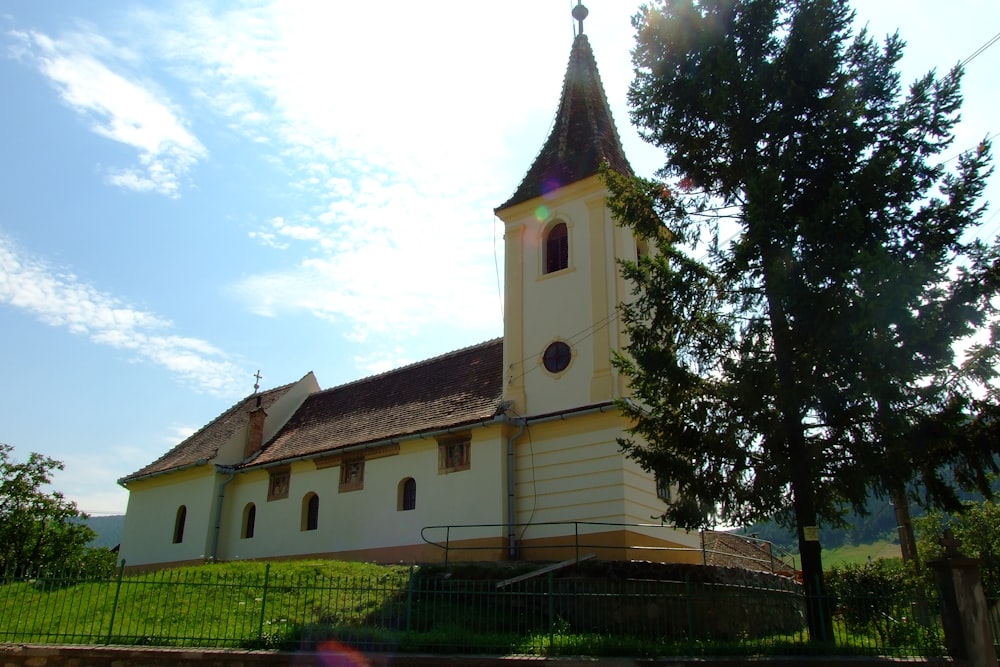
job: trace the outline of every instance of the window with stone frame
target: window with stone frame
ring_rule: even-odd
[[[439,473],[448,473],[469,470],[471,462],[471,435],[466,434],[439,440]]]
[[[270,501],[287,498],[289,493],[290,481],[290,467],[274,468],[269,471],[269,479],[267,500]]]
[[[343,460],[340,465],[341,470],[339,490],[341,492],[354,491],[363,489],[364,477],[364,470],[365,462],[363,458]]]

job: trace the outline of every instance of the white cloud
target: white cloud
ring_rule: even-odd
[[[222,12],[195,2],[171,16],[149,12],[134,15],[158,40],[145,46],[165,61],[174,75],[192,85],[208,110],[269,151],[289,172],[289,191],[296,193],[301,206],[248,232],[261,245],[285,251],[294,265],[242,280],[233,289],[253,312],[269,316],[298,311],[347,325],[349,338],[366,341],[370,336],[411,336],[439,318],[492,336],[501,323],[494,259],[492,207],[512,192],[528,163],[519,161],[504,179],[495,178],[499,165],[509,158],[506,130],[540,111],[545,117],[554,113],[570,40],[552,40],[540,26],[527,31],[521,18],[461,2],[438,2],[414,15],[408,3],[368,6],[361,3],[306,6],[281,0]],[[530,49],[510,48],[509,34],[528,40],[537,32],[539,37]],[[494,103],[499,93],[516,89],[518,102]],[[537,129],[526,154],[532,155],[544,138]],[[551,72],[548,79],[533,77],[541,62]],[[474,30],[486,20],[493,22],[489,30]],[[481,56],[504,51],[505,58]]]
[[[120,74],[100,58],[121,60],[133,59],[135,55],[123,50],[116,51],[108,41],[96,35],[79,32],[59,41],[39,32],[20,33],[18,56],[23,60],[29,52],[35,65],[57,88],[64,103],[90,121],[92,131],[101,136],[134,149],[138,152],[138,164],[111,170],[107,175],[108,182],[115,186],[142,192],[150,191],[173,197],[179,196],[181,178],[208,153],[199,140],[189,131],[174,105],[151,86]]]
[[[147,462],[148,454],[133,448],[115,448],[110,457],[107,453],[95,454],[77,453],[60,456],[64,466],[64,470],[53,472],[50,487],[78,505],[78,509],[91,515],[124,514],[128,500],[128,491],[117,484],[117,479]]]
[[[0,235],[0,302],[28,311],[48,325],[64,328],[75,334],[88,337],[92,342],[132,353],[137,359],[165,368],[187,384],[207,393],[220,396],[238,395],[242,371],[221,350],[202,340],[169,334],[172,323],[151,313],[140,310],[81,281],[73,274],[54,270],[44,262],[24,255],[9,239]]]
[[[498,333],[501,322],[494,258],[491,252],[494,243],[493,216],[466,217],[469,212],[451,209],[447,198],[431,198],[408,184],[387,185],[376,178],[362,179],[348,196],[330,203],[315,219],[293,224],[283,218],[272,220],[268,234],[288,240],[309,240],[313,251],[293,268],[251,276],[232,288],[253,312],[270,317],[302,309],[320,318],[345,324],[350,339],[364,341],[374,335],[396,339],[414,335],[430,324],[446,322],[453,328],[474,331],[478,337]],[[440,211],[431,221],[415,221],[411,213],[419,205]]]

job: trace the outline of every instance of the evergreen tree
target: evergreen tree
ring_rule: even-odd
[[[996,250],[965,240],[982,213],[977,203],[989,171],[988,144],[963,156],[954,172],[945,170],[940,153],[950,145],[960,106],[960,70],[921,79],[904,94],[896,67],[904,45],[897,35],[879,45],[865,32],[851,33],[852,15],[845,0],[663,0],[637,14],[636,75],[630,90],[633,120],[647,140],[666,150],[661,176],[679,181],[676,190],[606,172],[615,218],[656,242],[660,254],[623,266],[624,275],[635,284],[635,301],[621,310],[630,343],[615,364],[630,377],[634,399],[622,405],[636,425],[621,446],[645,467],[678,486],[677,501],[666,508],[664,519],[691,529],[712,522],[712,511],[731,524],[777,515],[796,527],[813,640],[833,637],[824,589],[817,527],[821,521],[836,523],[850,505],[862,509],[869,490],[896,492],[920,471],[931,473],[955,457],[971,465],[994,460],[983,441],[957,450],[942,433],[953,435],[970,405],[968,372],[961,383],[951,348],[955,341],[984,325],[996,287]],[[927,428],[925,446],[911,449],[906,440]]]

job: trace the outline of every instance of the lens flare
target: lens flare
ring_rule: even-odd
[[[317,663],[323,667],[369,667],[370,663],[366,659],[361,653],[350,647],[335,641],[327,641],[317,646]]]
[[[547,220],[549,216],[550,212],[547,206],[543,205],[539,205],[535,210],[535,215],[536,219],[540,222]]]

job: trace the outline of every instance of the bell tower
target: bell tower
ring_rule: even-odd
[[[632,231],[615,224],[605,202],[608,194],[597,173],[603,163],[627,176],[633,173],[622,148],[583,23],[588,11],[579,2],[572,12],[579,25],[574,39],[553,129],[514,194],[494,211],[505,224],[505,302],[504,341],[505,396],[519,415],[530,416],[573,411],[609,402],[624,393],[624,382],[610,365],[612,351],[624,345],[617,313],[618,304],[629,297],[629,287],[620,276],[617,258],[636,259],[637,245]]]

